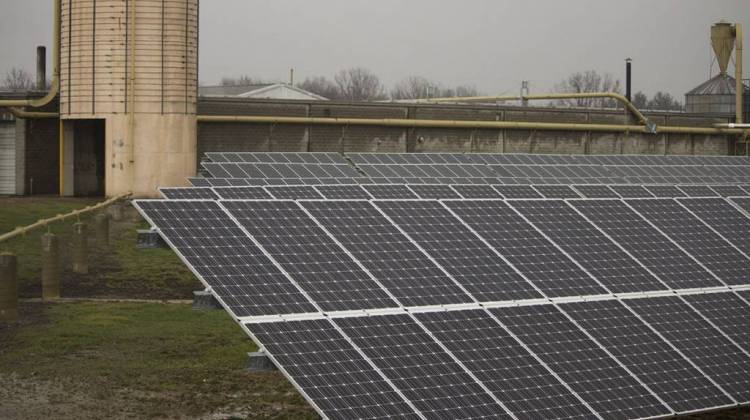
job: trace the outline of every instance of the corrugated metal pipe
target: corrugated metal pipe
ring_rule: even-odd
[[[52,55],[53,67],[53,78],[51,82],[51,89],[44,97],[35,99],[8,99],[4,100],[0,99],[0,107],[21,107],[25,106],[36,107],[40,107],[46,105],[52,101],[59,92],[60,82],[60,69],[59,65],[60,47],[60,24],[61,0],[53,0],[54,7],[53,40],[53,51]]]

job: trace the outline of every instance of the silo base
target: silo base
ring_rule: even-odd
[[[167,114],[136,114],[132,124],[128,115],[106,116],[106,196],[114,196],[130,192],[136,197],[158,197],[158,187],[187,185],[187,177],[195,176],[197,153],[197,124],[195,115]]]

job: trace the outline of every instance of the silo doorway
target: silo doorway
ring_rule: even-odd
[[[65,121],[65,131],[63,147],[63,157],[64,167],[63,180],[64,196],[105,196],[105,119],[80,119]]]

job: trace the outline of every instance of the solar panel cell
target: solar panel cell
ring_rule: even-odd
[[[356,263],[301,209],[293,201],[234,201],[223,204],[237,220],[280,265],[315,301],[325,311],[368,309],[398,306]]]
[[[507,204],[501,201],[450,201],[445,204],[511,263],[528,279],[549,296],[574,296],[590,294],[603,294],[607,292],[572,261],[510,208]]]
[[[420,418],[404,400],[362,355],[326,320],[303,321],[245,325],[288,374],[320,409],[331,419],[384,419],[401,418],[416,419]]]
[[[454,304],[471,302],[471,298],[467,295],[447,276],[434,264],[406,237],[369,202],[346,202],[313,201],[302,204],[346,249],[405,306]]]

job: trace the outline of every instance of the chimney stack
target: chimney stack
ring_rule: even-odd
[[[45,46],[37,46],[36,65],[36,90],[41,91],[46,90],[46,50]]]

